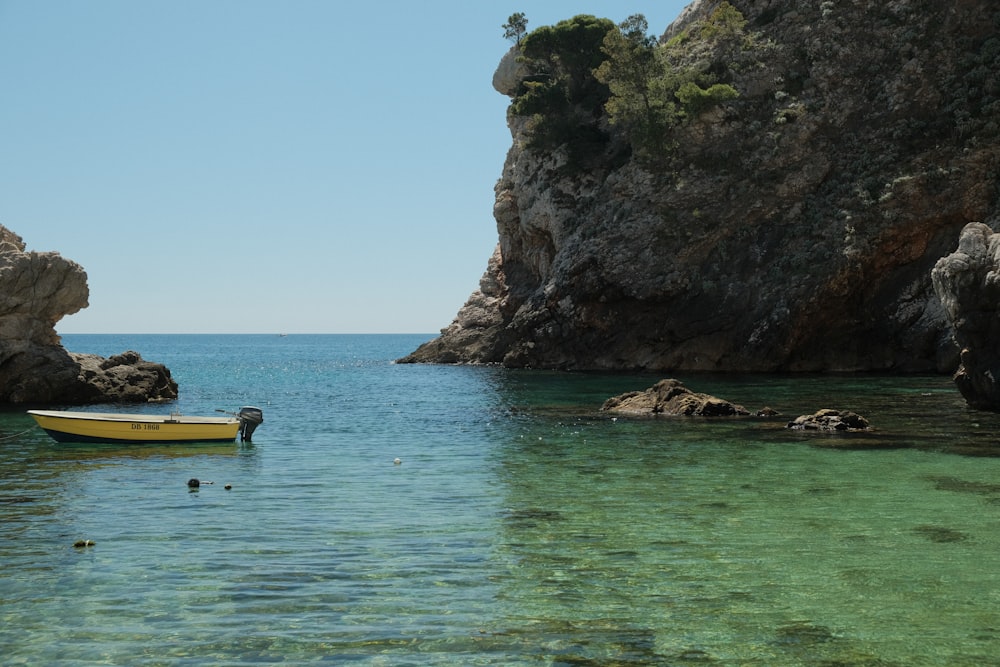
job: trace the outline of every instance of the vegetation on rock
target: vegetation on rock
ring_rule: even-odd
[[[663,45],[648,33],[648,24],[643,14],[635,14],[617,26],[608,20],[583,15],[532,31],[520,43],[521,58],[529,72],[511,106],[511,113],[532,118],[530,149],[541,150],[567,149],[571,166],[584,167],[605,149],[610,140],[606,125],[617,126],[632,151],[652,166],[662,161],[669,151],[669,132],[674,126],[740,94],[731,84],[720,80],[737,52],[752,45],[752,39],[745,33],[746,19],[731,5],[724,1],[711,16]],[[510,37],[527,24],[522,14],[510,17],[506,35]],[[710,53],[714,56],[689,62],[692,54]]]
[[[697,23],[663,45],[647,34],[648,24],[643,14],[633,15],[607,36],[602,46],[607,58],[595,72],[596,77],[609,86],[613,94],[606,105],[609,122],[622,127],[634,151],[649,164],[660,162],[667,156],[669,130],[686,119],[695,117],[715,106],[738,97],[740,93],[729,83],[720,81],[738,51],[751,46],[752,42],[744,31],[746,22],[741,13],[727,2],[723,2],[707,20]],[[703,52],[716,54],[712,59],[700,58],[691,63],[691,54]]]
[[[608,135],[600,126],[601,111],[609,96],[608,87],[596,79],[593,73],[604,59],[600,46],[607,34],[615,28],[610,20],[580,15],[552,26],[544,26],[529,33],[520,43],[521,60],[528,66],[529,76],[524,79],[521,90],[511,105],[511,114],[531,117],[531,149],[543,151],[565,147],[573,165],[582,166],[588,157],[601,152],[608,140]]]

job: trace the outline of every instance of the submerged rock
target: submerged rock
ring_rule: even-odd
[[[934,525],[921,525],[913,529],[915,533],[926,538],[931,541],[937,543],[948,543],[961,542],[969,539],[969,536],[961,531],[949,527]]]
[[[822,409],[813,414],[800,416],[787,424],[787,428],[795,430],[842,431],[865,431],[870,430],[870,425],[867,419],[851,411],[841,411],[830,409]]]
[[[55,330],[57,321],[88,306],[87,275],[81,266],[53,252],[26,252],[23,240],[7,228],[0,226],[0,404],[52,404],[131,403],[176,399],[178,387],[165,365],[144,361],[137,352],[130,351],[106,359],[95,355],[70,353],[64,349]]]
[[[664,379],[644,391],[628,392],[609,399],[602,405],[602,411],[635,415],[733,416],[751,414],[744,407],[707,394],[693,392],[676,379]]]

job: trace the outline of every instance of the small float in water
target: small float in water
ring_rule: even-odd
[[[263,421],[262,409],[246,405],[237,413],[217,410],[229,416],[189,416],[174,412],[167,415],[82,412],[47,410],[29,410],[28,414],[57,442],[94,443],[122,443],[153,444],[195,442],[232,442],[238,435],[243,442],[250,442],[253,432]]]

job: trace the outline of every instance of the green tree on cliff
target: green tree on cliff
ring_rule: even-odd
[[[602,44],[602,50],[608,58],[595,70],[596,78],[608,86],[611,95],[605,106],[610,122],[618,126],[629,136],[634,149],[646,156],[662,153],[668,129],[677,122],[677,102],[672,93],[676,88],[673,81],[677,76],[668,65],[664,51],[658,47],[655,38],[647,35],[648,25],[644,15],[636,14],[631,16],[615,30],[608,32]]]
[[[524,13],[518,12],[509,16],[507,22],[501,26],[505,30],[504,37],[519,44],[526,31],[528,21]]]
[[[655,162],[667,156],[669,149],[669,138],[672,128],[687,119],[695,117],[709,108],[738,96],[738,92],[728,84],[717,82],[716,77],[705,65],[694,67],[679,64],[689,50],[715,48],[723,41],[731,50],[740,47],[745,22],[741,14],[726,1],[706,20],[697,23],[668,45],[660,45],[655,38],[647,35],[648,25],[642,14],[633,15],[606,35],[601,47],[607,59],[595,70],[595,77],[608,86],[611,94],[605,106],[609,121],[623,130],[637,156],[649,162]]]
[[[533,31],[521,40],[521,59],[529,72],[511,106],[512,113],[531,118],[531,148],[551,150],[563,145],[568,149],[571,161],[578,161],[600,149],[607,142],[607,135],[598,126],[611,91],[594,77],[594,72],[606,58],[600,47],[606,35],[615,28],[613,22],[588,15],[579,15],[552,26],[544,26]]]

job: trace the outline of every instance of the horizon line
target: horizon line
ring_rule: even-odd
[[[377,335],[381,336],[398,335],[430,335],[435,336],[440,335],[441,331],[435,332],[63,332],[55,331],[58,336],[69,335],[239,335],[272,336],[325,335]]]

